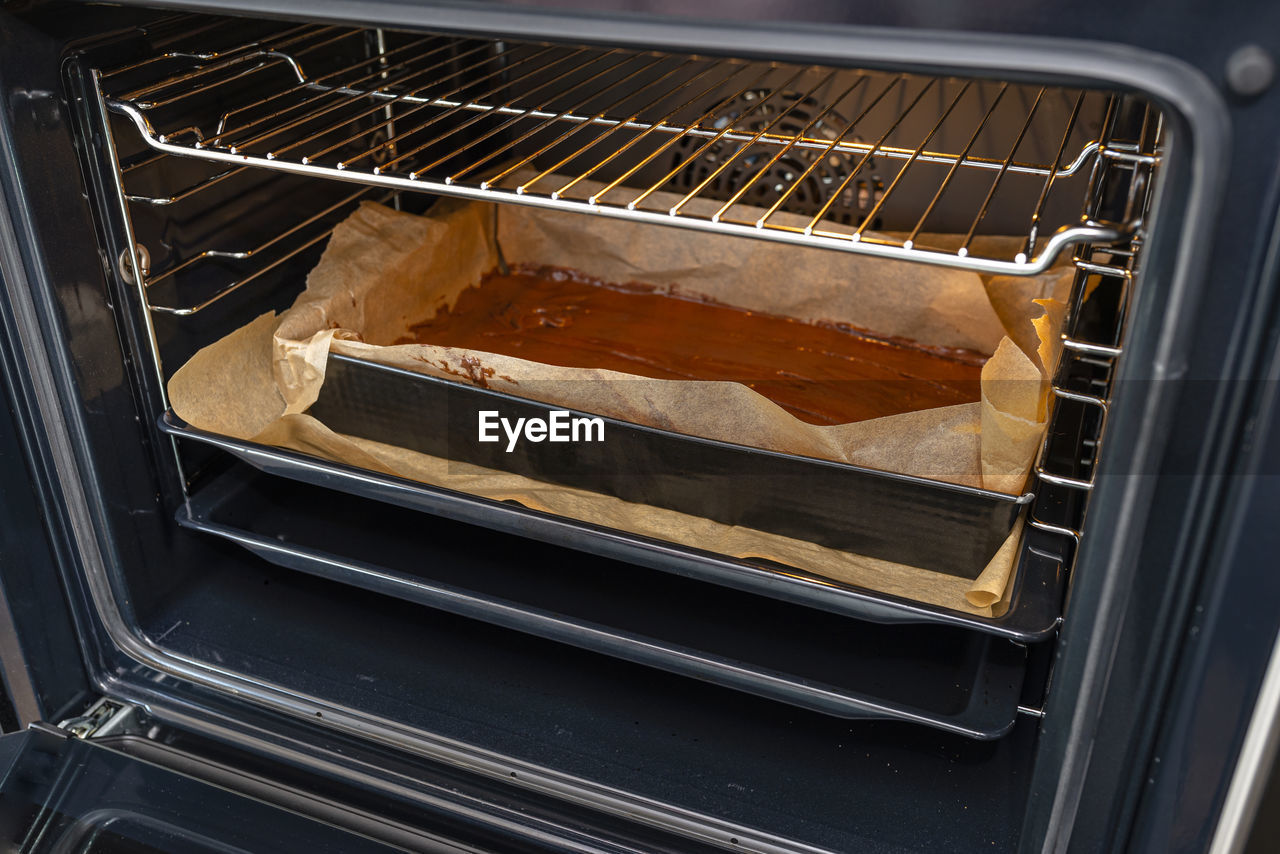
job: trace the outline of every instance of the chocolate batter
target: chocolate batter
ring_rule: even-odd
[[[606,369],[659,379],[736,381],[747,385],[802,420],[814,424],[836,424],[979,400],[979,372],[986,357],[972,351],[930,347],[837,325],[818,325],[659,292],[656,287],[639,283],[608,284],[560,267],[516,267],[506,275],[494,271],[483,277],[480,287],[465,289],[452,309],[412,328],[413,337],[395,343],[424,343],[492,352],[555,365]]]

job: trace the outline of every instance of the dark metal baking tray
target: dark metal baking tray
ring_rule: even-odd
[[[178,524],[233,541],[272,563],[497,625],[840,717],[909,720],[983,740],[1004,735],[1015,720],[1026,660],[1025,648],[1008,640],[953,627],[878,625],[593,556],[509,534],[492,533],[480,538],[470,526],[340,494],[328,494],[239,465],[199,489],[178,513]]]
[[[214,434],[191,427],[170,411],[161,416],[160,428],[170,435],[221,449],[269,474],[493,530],[517,534],[523,537],[839,614],[882,623],[931,623],[960,626],[1031,643],[1049,637],[1058,627],[1065,578],[1063,555],[1053,550],[1058,540],[1028,529],[1007,609],[998,617],[984,617],[848,585],[789,567],[736,558],[598,526],[347,465],[291,451]]]
[[[520,419],[548,421],[553,411],[568,412],[566,419],[595,416],[470,385],[331,354],[319,397],[308,411],[332,430],[448,459],[614,496],[638,504],[660,507],[736,526],[765,531],[845,551],[970,579],[976,579],[1006,539],[1030,496],[1012,496],[812,458],[766,451],[603,418],[603,441],[564,442],[522,440],[509,444],[497,429],[498,441],[479,441],[479,413],[488,410],[514,424]]]

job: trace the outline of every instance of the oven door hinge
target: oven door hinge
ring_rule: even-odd
[[[145,721],[147,715],[145,709],[141,706],[101,697],[93,703],[80,715],[62,720],[54,727],[42,726],[43,729],[54,729],[61,734],[83,739],[89,739],[128,734],[138,735],[144,734],[147,728]]]

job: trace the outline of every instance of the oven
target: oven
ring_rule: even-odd
[[[1242,845],[1270,760],[1272,611],[1275,306],[1273,10],[1220,18],[1212,31],[1143,10],[844,8],[837,4],[400,4],[35,4],[2,12],[5,218],[0,224],[6,411],[0,625],[6,710],[5,825],[21,851],[103,846],[124,850],[571,850],[575,851],[1226,850]],[[987,466],[986,441],[1001,429],[998,383],[970,387],[984,465],[960,470],[823,454],[716,434],[604,412],[603,447],[470,442],[480,407],[535,418],[562,404],[590,419],[598,410],[475,378],[421,374],[376,348],[327,343],[312,396],[267,418],[286,356],[273,325],[303,302],[368,210],[399,230],[469,216],[496,254],[484,266],[518,273],[520,229],[559,234],[566,257],[643,264],[664,282],[759,280],[759,300],[795,288],[817,321],[898,315],[927,301],[945,347],[991,351],[1024,320],[950,309],[959,292],[1042,296],[1038,417],[1003,481]],[[934,438],[919,419],[875,435],[878,445],[916,449]],[[457,229],[436,250],[441,276],[470,262]],[[503,470],[520,488],[458,478],[463,464]],[[399,245],[356,246],[391,266]]]

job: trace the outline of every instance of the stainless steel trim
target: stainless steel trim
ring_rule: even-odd
[[[108,169],[117,209],[124,227],[125,253],[132,279],[125,280],[137,290],[139,305],[144,306],[149,305],[146,293],[147,277],[150,273],[150,257],[143,258],[145,251],[137,241],[123,183],[123,174],[119,168]],[[105,102],[100,94],[101,86],[98,72],[91,69],[90,74],[97,96],[96,107],[108,160],[116,168],[120,161]],[[148,312],[144,322],[157,390],[163,405],[169,407],[167,388],[154,326]],[[187,480],[176,441],[170,436],[169,445],[179,477],[179,484],[185,496],[187,489]]]
[[[24,663],[25,658],[7,597],[0,597],[0,670],[19,724],[24,726],[41,719],[43,715],[35,687]]]
[[[1274,764],[1280,744],[1280,636],[1277,636],[1252,715],[1250,720],[1209,847],[1209,854],[1239,854],[1247,844],[1260,801],[1274,771]]]

